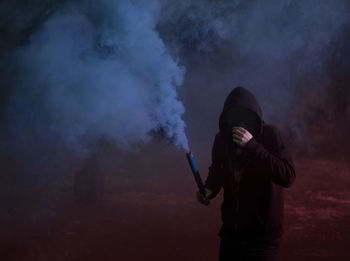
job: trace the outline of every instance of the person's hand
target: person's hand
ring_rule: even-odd
[[[206,196],[204,196],[199,192],[201,191],[197,191],[197,198],[198,202],[205,205],[209,205],[210,203],[210,199],[207,198],[213,193],[208,189],[206,189]]]
[[[232,129],[232,134],[233,142],[234,142],[240,147],[244,147],[248,141],[249,142],[253,137],[252,134],[248,131],[242,127],[238,126],[234,126]]]

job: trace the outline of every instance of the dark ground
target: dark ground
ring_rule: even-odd
[[[105,182],[104,195],[90,203],[78,202],[74,200],[72,181],[68,179],[61,183],[41,188],[20,186],[1,192],[2,217],[0,238],[1,242],[0,261],[14,260],[48,260],[52,261],[65,260],[169,260],[217,260],[219,244],[218,232],[221,222],[219,209],[222,198],[222,191],[208,208],[196,202],[194,181],[184,155],[181,151],[174,154],[161,152],[163,159],[159,162],[149,161],[152,157],[148,156],[127,168],[128,162],[122,167],[106,175]],[[350,260],[350,166],[344,159],[310,158],[294,155],[297,174],[297,179],[293,186],[286,190],[285,215],[285,234],[281,249],[281,260]],[[206,162],[196,161],[202,170],[202,177],[206,175]]]

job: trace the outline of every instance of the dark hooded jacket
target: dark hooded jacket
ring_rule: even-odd
[[[292,185],[296,176],[293,162],[279,130],[276,126],[266,124],[262,119],[262,111],[254,95],[244,87],[235,87],[225,99],[224,107],[219,119],[219,131],[215,137],[212,152],[212,161],[206,181],[204,186],[213,192],[211,198],[215,197],[222,187],[224,191],[224,200],[221,206],[221,210],[223,225],[219,233],[220,238],[231,238],[241,240],[249,240],[269,242],[279,242],[283,236],[284,189]],[[223,119],[226,112],[234,106],[239,106],[250,110],[258,116],[258,128],[252,133],[253,137],[245,146],[241,154],[236,154],[237,147],[232,140],[232,130],[228,131],[224,128]]]

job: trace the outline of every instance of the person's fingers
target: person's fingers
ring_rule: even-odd
[[[242,142],[242,138],[241,137],[233,136],[233,141],[236,142],[242,143],[240,142]]]
[[[244,137],[244,134],[236,132],[233,132],[232,135],[234,135],[238,137]]]
[[[244,136],[244,134],[235,130],[232,131],[232,135],[242,136],[240,137]]]
[[[233,140],[233,142],[234,142],[238,145],[236,146],[242,147],[243,145],[243,143],[241,141],[237,140]]]
[[[239,137],[243,137],[247,134],[245,133],[243,133],[239,131],[236,129],[237,130],[234,130],[233,129],[232,134],[237,136]]]
[[[233,133],[232,136],[233,138],[240,139],[244,138],[244,136],[236,135],[238,134]]]
[[[197,193],[197,198],[200,203],[208,205],[207,204],[209,203],[209,199],[201,194],[198,190]]]
[[[232,134],[233,138],[239,139],[242,143],[243,142],[247,141],[253,136],[250,134],[246,133],[242,135],[236,134],[238,133],[234,133]]]
[[[244,134],[246,131],[245,129],[239,126],[237,126],[233,127],[234,130],[240,133]]]

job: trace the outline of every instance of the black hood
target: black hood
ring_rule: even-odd
[[[220,115],[219,122],[219,128],[221,132],[226,132],[231,133],[232,129],[232,126],[227,126],[226,121],[227,118],[232,111],[238,112],[238,116],[244,115],[249,115],[251,119],[255,122],[254,128],[250,131],[252,135],[256,138],[256,137],[261,135],[264,123],[262,119],[263,114],[260,106],[256,98],[250,91],[243,87],[240,86],[235,88],[230,92],[225,101],[223,109]]]

